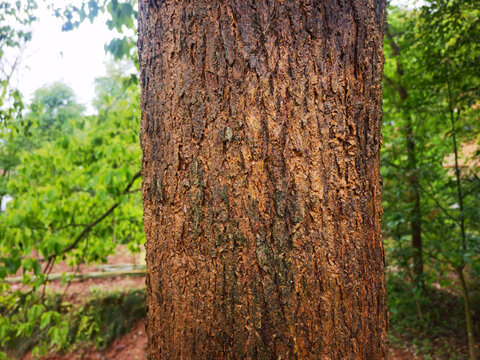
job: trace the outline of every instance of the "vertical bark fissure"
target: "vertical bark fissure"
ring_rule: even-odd
[[[385,358],[387,324],[380,223],[379,166],[382,51],[381,46],[383,25],[375,11],[384,4],[380,0],[374,5],[362,0],[354,17],[351,6],[324,1],[317,5],[289,0],[284,2],[230,1],[163,3],[147,12],[148,2],[142,0],[139,13],[139,46],[142,76],[142,126],[144,218],[147,239],[149,352],[152,359],[175,358],[336,359]]]

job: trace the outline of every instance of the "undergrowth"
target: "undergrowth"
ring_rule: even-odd
[[[451,292],[437,289],[427,284],[423,293],[414,293],[411,284],[405,281],[403,277],[390,273],[387,277],[387,285],[389,312],[389,345],[396,348],[410,347],[425,360],[433,359],[458,360],[469,359],[468,352],[468,346],[464,311],[462,298]],[[474,322],[480,325],[480,298],[472,295],[472,307],[475,315]],[[420,316],[415,299],[419,302],[421,312]],[[477,326],[477,339],[479,330]]]
[[[64,302],[59,294],[49,295],[42,304],[31,294],[18,297],[15,304],[0,304],[0,314],[4,323],[21,323],[22,327],[4,326],[0,327],[1,346],[0,351],[0,359],[9,358],[20,359],[31,350],[33,356],[44,355],[50,351],[65,353],[93,346],[99,349],[104,349],[116,338],[128,332],[134,323],[145,316],[146,301],[144,288],[139,290],[108,292],[94,291],[81,305]],[[10,327],[13,331],[9,332]]]

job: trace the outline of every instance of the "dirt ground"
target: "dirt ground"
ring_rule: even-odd
[[[145,331],[144,319],[135,325],[130,332],[117,339],[104,351],[100,351],[93,349],[84,352],[62,355],[51,355],[42,359],[45,360],[146,360],[146,351],[147,337]],[[388,360],[423,360],[423,358],[415,355],[412,350],[390,348]],[[28,355],[24,360],[32,360]]]

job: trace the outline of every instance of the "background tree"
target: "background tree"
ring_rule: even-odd
[[[465,175],[462,176],[459,161],[461,144],[476,139],[478,134],[478,127],[473,131],[478,123],[478,112],[471,106],[480,99],[480,79],[478,70],[480,61],[480,46],[478,42],[480,9],[475,8],[470,1],[457,0],[446,2],[434,2],[424,9],[421,15],[424,22],[419,28],[428,50],[421,59],[426,69],[431,70],[431,76],[426,78],[426,89],[436,94],[436,106],[444,115],[438,118],[446,127],[444,134],[449,153],[453,155],[454,162],[453,166],[454,174],[449,173],[432,181],[433,186],[440,185],[434,190],[435,194],[448,194],[447,207],[444,206],[444,213],[449,219],[444,222],[448,229],[443,235],[448,234],[450,245],[440,255],[457,273],[464,301],[467,331],[469,342],[470,359],[476,359],[474,332],[469,293],[464,273],[467,265],[479,268],[480,263],[471,261],[480,254],[479,235],[475,228],[479,221],[477,206],[471,209],[469,205],[479,205],[475,195],[470,199],[472,192],[467,189]],[[437,32],[435,39],[430,33]],[[477,186],[475,179],[472,185]]]
[[[430,2],[417,11],[393,10],[390,19],[387,54],[391,51],[392,55],[386,65],[385,122],[384,130],[385,140],[384,155],[385,195],[385,235],[396,240],[396,245],[388,248],[393,251],[392,262],[403,264],[409,272],[410,266],[407,260],[413,255],[413,269],[415,274],[415,245],[411,251],[402,244],[407,229],[405,221],[415,209],[411,204],[412,194],[418,195],[422,227],[423,249],[428,270],[424,277],[428,284],[439,283],[452,288],[451,275],[452,270],[457,276],[464,302],[465,323],[469,340],[470,359],[475,359],[474,330],[470,300],[467,272],[474,276],[478,273],[479,259],[478,244],[478,182],[474,180],[478,173],[478,167],[470,157],[479,155],[474,151],[467,155],[462,155],[462,148],[475,147],[478,140],[478,77],[479,49],[477,39],[480,32],[478,25],[478,10],[468,1]],[[416,293],[417,307],[423,325],[427,329],[420,305],[432,306],[432,293],[422,300]],[[399,141],[398,131],[403,128],[407,129],[405,141]],[[413,170],[416,182],[410,182]],[[412,169],[412,157],[417,165]]]
[[[35,135],[41,137],[34,140],[37,144],[47,140],[53,141],[57,137],[70,132],[76,128],[82,128],[84,125],[81,118],[85,107],[77,103],[72,89],[63,83],[56,82],[36,90],[34,94],[29,113],[25,120],[29,127],[35,127]]]
[[[1,346],[6,346],[16,336],[30,336],[34,330],[48,326],[52,328],[46,341],[52,346],[68,346],[68,325],[60,316],[55,305],[49,311],[38,298],[43,292],[36,292],[48,279],[48,275],[54,263],[62,259],[71,265],[105,261],[108,255],[112,254],[120,243],[127,244],[132,251],[138,251],[143,238],[139,185],[140,151],[138,140],[139,117],[137,88],[128,78],[124,80],[120,69],[111,68],[108,76],[98,80],[96,108],[98,115],[82,116],[78,112],[79,108],[70,89],[61,83],[36,91],[35,101],[21,123],[29,129],[15,134],[18,141],[33,145],[23,148],[18,154],[19,162],[9,179],[7,192],[13,197],[0,217],[0,278],[22,271],[25,284],[35,291],[19,292],[0,298],[0,309],[15,309],[22,306],[35,306],[36,313],[28,318],[16,317],[3,317],[0,322]],[[9,287],[7,282],[1,286]],[[22,134],[27,134],[23,141]],[[17,123],[15,129],[21,128]]]
[[[422,144],[417,135],[419,119],[417,115],[419,106],[418,93],[408,85],[412,83],[410,76],[416,73],[415,68],[417,64],[408,60],[411,54],[412,41],[415,37],[415,18],[407,10],[396,9],[391,11],[386,31],[385,50],[388,54],[386,68],[384,76],[385,82],[385,92],[388,92],[385,103],[385,121],[393,126],[395,134],[387,132],[390,128],[386,125],[387,149],[384,153],[388,156],[384,160],[384,166],[385,186],[389,186],[393,180],[394,186],[385,192],[396,199],[400,194],[406,213],[400,218],[408,220],[408,230],[411,240],[411,247],[412,269],[407,264],[407,269],[414,284],[419,290],[423,289],[424,265],[422,246],[422,210],[420,185],[421,167],[419,163],[420,148]],[[395,137],[395,145],[388,142],[391,136]],[[400,234],[396,226],[396,237]],[[398,137],[399,130],[403,137]],[[408,186],[401,186],[403,181]],[[400,163],[394,164],[398,158]]]

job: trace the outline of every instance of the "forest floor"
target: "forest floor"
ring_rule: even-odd
[[[82,348],[72,353],[62,354],[49,354],[39,359],[44,360],[146,360],[146,351],[147,337],[145,333],[145,327],[143,319],[135,324],[128,333],[116,339],[104,350],[97,349],[93,346],[86,348]],[[22,360],[33,360],[30,354],[27,354]]]
[[[64,354],[52,353],[40,358],[44,360],[83,360],[143,360],[147,358],[145,349],[147,341],[145,330],[144,317],[133,323],[129,331],[114,339],[103,349],[99,349],[93,345],[81,346],[71,353]],[[106,293],[118,291],[133,291],[145,288],[145,277],[127,277],[129,276],[103,279],[89,279],[71,283],[66,290],[61,281],[52,281],[48,284],[47,293],[64,293],[63,300],[71,304],[80,304],[97,292]],[[411,343],[411,338],[396,333],[394,337],[389,336],[390,346],[388,359],[393,360],[408,360],[449,359],[451,357],[437,356],[433,353],[423,356],[418,354],[418,346]],[[125,247],[120,246],[114,255],[108,258],[107,267],[124,266],[130,264],[138,266],[144,264],[144,254],[131,254]],[[94,266],[81,266],[76,270],[65,264],[60,263],[53,268],[52,275],[64,272],[74,272],[85,274],[99,271],[103,267]],[[31,360],[32,356],[28,352],[21,360]],[[450,342],[453,338],[442,338],[442,342]],[[464,343],[460,347],[463,353]],[[13,288],[20,286],[14,284]]]

